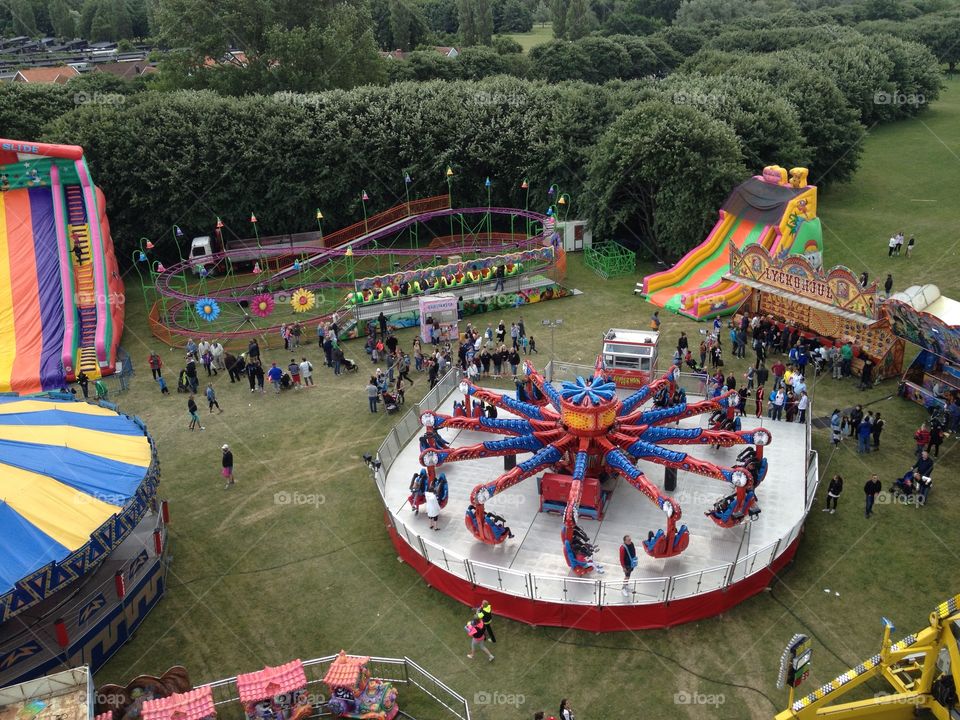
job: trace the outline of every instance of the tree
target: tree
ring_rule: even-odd
[[[551,20],[551,13],[544,0],[539,0],[533,15],[534,21],[542,26]]]
[[[590,71],[590,60],[585,51],[578,44],[560,40],[554,40],[543,44],[538,45],[531,49],[529,54],[533,71],[537,76],[550,82],[556,82],[564,80],[583,80]]]
[[[571,40],[576,40],[585,36],[588,32],[587,23],[588,13],[588,9],[586,0],[569,0],[569,6],[565,25],[566,29],[566,37]]]
[[[494,30],[493,11],[491,0],[474,0],[475,25],[477,36],[477,43],[489,46],[491,43]]]
[[[533,14],[529,7],[519,0],[506,0],[502,2],[498,2],[493,5],[494,15],[494,30],[498,33],[518,33],[529,32],[533,26]]]
[[[435,32],[446,33],[455,33],[458,29],[458,3],[454,0],[426,0],[420,6],[421,12],[429,29]]]
[[[459,31],[463,44],[468,46],[478,44],[479,30],[477,26],[477,17],[475,11],[474,4],[477,0],[458,0],[457,5],[458,9]]]
[[[550,0],[550,8],[553,33],[555,38],[561,39],[566,37],[567,29],[567,17],[569,4],[570,0]]]
[[[12,18],[12,27],[14,35],[21,35],[34,36],[38,35],[37,21],[34,10],[33,4],[28,0],[9,0],[9,7]]]
[[[600,83],[619,78],[631,78],[632,64],[631,57],[622,45],[608,38],[593,36],[577,40],[575,44],[587,55],[588,62],[583,71],[584,79],[589,82]]]
[[[389,19],[393,42],[391,49],[400,49],[406,51],[412,50],[411,35],[411,14],[407,0],[389,0]]]
[[[656,258],[677,257],[703,239],[720,203],[734,185],[749,175],[742,165],[738,140],[729,127],[694,108],[647,100],[621,115],[602,135],[592,151],[582,201],[595,238],[616,240],[648,251]]]
[[[52,0],[49,6],[49,15],[54,35],[61,38],[72,38],[76,36],[76,25],[74,16],[69,5],[66,0]]]

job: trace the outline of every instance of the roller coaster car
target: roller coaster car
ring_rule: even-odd
[[[644,549],[651,556],[657,558],[664,558],[678,555],[686,549],[689,543],[689,532],[686,525],[682,525],[675,533],[672,542],[666,533],[662,528],[643,542]]]

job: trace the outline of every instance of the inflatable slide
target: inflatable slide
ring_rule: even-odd
[[[755,243],[778,255],[802,253],[818,267],[822,264],[822,245],[819,221],[816,217],[817,188],[806,184],[807,170],[803,168],[792,168],[788,179],[787,171],[777,166],[766,167],[762,175],[754,176],[735,188],[720,209],[718,220],[704,241],[686,254],[673,268],[647,276],[635,292],[641,292],[648,301],[663,308],[700,320],[733,313],[749,293],[740,283],[724,278],[729,268],[729,250],[731,246],[741,249]]]
[[[59,389],[83,371],[91,380],[114,372],[117,348],[123,328],[124,296],[106,216],[104,195],[93,184],[81,147],[0,140],[0,391],[26,394]]]

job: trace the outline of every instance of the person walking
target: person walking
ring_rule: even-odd
[[[497,643],[491,622],[493,618],[491,602],[483,598],[477,610],[477,615],[483,622],[487,637],[488,637],[491,643]]]
[[[379,398],[379,388],[374,377],[371,377],[369,382],[365,388],[368,399],[369,407],[371,413],[377,413],[377,406]]]
[[[797,409],[798,413],[797,422],[801,424],[806,422],[807,411],[809,406],[809,398],[806,391],[804,389],[800,394],[797,404]]]
[[[915,238],[911,236],[907,244],[906,253],[906,257],[909,258],[911,257],[911,254],[915,245]]]
[[[314,385],[312,378],[313,367],[306,357],[302,357],[302,361],[299,365],[299,370],[302,382],[305,387]]]
[[[879,412],[875,415],[872,427],[873,449],[875,451],[879,451],[880,447],[880,437],[886,422],[881,418],[881,414]]]
[[[573,713],[572,707],[567,699],[563,698],[561,701],[559,711],[559,720],[575,720],[575,717]]]
[[[885,296],[888,300],[891,295],[893,285],[893,281],[892,274],[888,273],[885,280],[884,284],[884,288]]]
[[[205,427],[200,424],[200,418],[198,412],[198,407],[195,401],[193,392],[188,397],[187,409],[191,419],[189,426],[191,431],[199,427],[200,431],[205,430]]]
[[[209,407],[209,411],[212,415],[215,406],[220,414],[224,413],[218,402],[216,396],[215,391],[212,384],[208,383],[205,392]]]
[[[494,661],[494,656],[486,646],[485,644],[486,628],[482,620],[478,617],[473,617],[464,628],[471,640],[471,649],[467,656],[472,660],[478,647],[487,654],[489,661]]]
[[[765,397],[765,389],[763,384],[760,384],[757,389],[755,395],[755,410],[756,418],[762,418],[763,414],[763,405]]]
[[[929,441],[927,445],[927,450],[929,454],[932,450],[934,457],[939,457],[939,450],[944,438],[944,435],[941,426],[937,423],[932,423],[929,432]]]
[[[864,417],[860,422],[857,429],[858,443],[857,453],[869,453],[869,443],[872,433],[872,426],[869,417]]]
[[[865,500],[865,517],[870,518],[873,513],[873,507],[877,496],[882,490],[882,485],[877,474],[872,474],[864,486]]]
[[[148,357],[148,364],[151,370],[152,376],[154,380],[162,376],[162,368],[163,364],[162,359],[155,351],[152,351]]]
[[[770,411],[771,413],[771,419],[777,421],[781,420],[782,414],[786,401],[786,394],[781,386],[775,393],[772,398]]]
[[[440,505],[436,493],[431,490],[427,490],[424,494],[424,501],[425,508],[430,524],[430,530],[440,531],[439,524]]]
[[[834,446],[838,446],[841,442],[842,422],[842,417],[839,409],[835,409],[832,414],[830,419],[831,437],[831,442]]]
[[[234,461],[233,455],[227,443],[221,446],[222,454],[222,475],[225,480],[224,490],[235,484],[235,479],[233,471]]]
[[[888,243],[888,258],[892,257],[897,247],[897,240],[896,236],[890,236]]]
[[[84,399],[89,399],[89,379],[85,372],[81,370],[76,377],[76,381],[78,385],[80,385]]]
[[[270,370],[267,372],[267,376],[274,388],[275,394],[279,395],[281,391],[281,383],[283,372],[277,365],[276,362],[272,362]]]
[[[822,512],[830,512],[830,514],[834,514],[836,510],[838,500],[843,491],[843,478],[839,475],[834,475],[829,484],[827,495],[826,506]]]
[[[625,598],[629,596],[628,583],[633,570],[637,567],[638,561],[636,550],[630,535],[624,535],[622,544],[620,548],[620,564],[624,573],[624,578],[621,592]]]

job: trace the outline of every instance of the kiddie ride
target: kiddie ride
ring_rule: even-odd
[[[755,492],[768,471],[762,450],[772,440],[769,430],[716,429],[722,425],[738,427],[729,403],[734,391],[716,398],[688,404],[682,393],[676,392],[677,368],[620,400],[599,356],[592,379],[560,383],[559,389],[548,382],[526,361],[517,400],[475,386],[465,380],[460,386],[466,402],[456,404],[453,417],[435,412],[423,412],[420,463],[425,466],[428,484],[437,477],[435,468],[446,463],[529,452],[534,455],[491,481],[478,484],[472,491],[465,518],[466,528],[480,541],[494,546],[513,536],[504,519],[484,509],[492,497],[548,468],[569,477],[561,534],[565,559],[578,576],[591,572],[593,550],[577,522],[585,484],[616,472],[660,507],[666,518],[666,528],[650,532],[642,546],[651,557],[664,558],[679,555],[690,543],[687,525],[677,525],[682,516],[680,505],[649,481],[635,465],[636,460],[650,461],[670,469],[688,471],[730,483],[734,492],[722,498],[705,514],[721,527],[729,528],[760,515]],[[749,443],[734,467],[722,467],[660,446],[690,444],[724,447]],[[450,448],[437,432],[446,427],[509,436],[460,448]],[[710,429],[669,427],[681,419],[712,412]],[[476,399],[512,413],[518,418],[488,418]],[[644,403],[655,397],[667,398],[663,406],[644,410]]]

